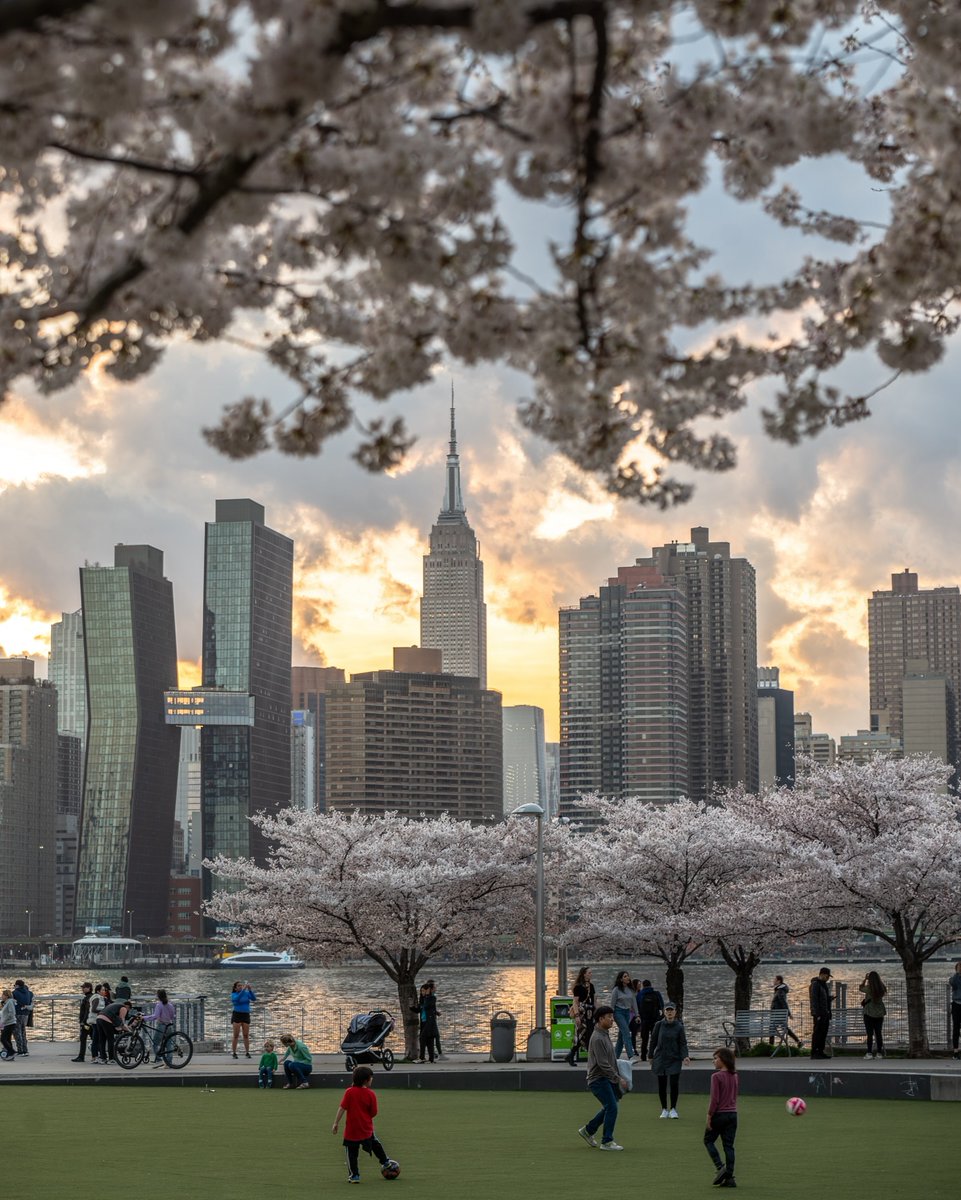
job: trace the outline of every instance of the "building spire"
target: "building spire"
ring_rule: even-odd
[[[449,450],[447,457],[445,494],[439,520],[447,522],[455,521],[462,524],[467,524],[461,486],[459,456],[457,450],[454,397],[454,386],[451,380],[450,435]]]

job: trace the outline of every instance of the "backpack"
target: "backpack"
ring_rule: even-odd
[[[655,991],[651,990],[640,997],[639,1008],[639,1015],[641,1020],[645,1022],[653,1022],[657,1020],[661,1011],[661,1003],[658,995]]]

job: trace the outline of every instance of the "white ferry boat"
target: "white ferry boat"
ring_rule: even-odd
[[[305,967],[305,961],[294,957],[289,949],[283,952],[265,951],[254,945],[250,945],[234,953],[225,955],[219,959],[219,966],[245,970],[256,969],[296,969]]]

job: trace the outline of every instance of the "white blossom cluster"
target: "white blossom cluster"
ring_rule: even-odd
[[[290,402],[277,408],[262,396],[243,397],[206,436],[228,455],[252,455],[272,442],[291,454],[312,454],[354,422],[354,397],[384,398],[423,383],[441,360],[509,362],[531,380],[521,411],[527,424],[616,493],[664,505],[690,495],[671,464],[721,471],[735,463],[735,446],[718,422],[741,407],[756,380],[773,380],[768,431],[789,441],[866,415],[873,386],[847,396],[830,376],[851,352],[873,349],[887,373],[924,371],[938,360],[957,324],[956,294],[961,280],[961,8],[951,0],[292,0],[170,0],[147,6],[119,0],[20,0],[0,7],[0,394],[26,379],[49,391],[69,386],[95,359],[125,381],[149,372],[171,339],[238,338],[241,327],[290,381]],[[838,248],[833,256],[808,257],[783,277],[736,285],[707,271],[707,251],[690,236],[689,207],[715,170],[750,222],[761,212]],[[783,174],[797,164],[842,155],[888,196],[887,223],[870,226],[855,213],[809,207]],[[567,233],[553,245],[549,278],[524,278],[505,214],[511,194],[564,213]],[[401,418],[389,416],[360,430],[357,458],[372,471],[395,464],[411,441]],[[789,330],[759,340],[751,328]]]

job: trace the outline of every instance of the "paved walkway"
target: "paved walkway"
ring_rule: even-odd
[[[782,1057],[738,1060],[743,1093],[773,1095],[824,1095],[890,1098],[961,1100],[961,1062],[950,1058],[866,1060],[859,1056],[836,1056],[830,1061]],[[188,1067],[182,1070],[158,1069],[148,1062],[133,1070],[71,1061],[77,1050],[77,1043],[33,1042],[28,1056],[0,1062],[0,1084],[102,1084],[184,1086],[254,1086],[259,1055],[235,1060],[226,1052],[197,1051]],[[571,1068],[565,1063],[492,1063],[483,1055],[453,1054],[433,1064],[397,1063],[390,1075],[375,1065],[379,1086],[444,1089],[580,1091],[584,1088],[584,1067]],[[314,1055],[314,1087],[342,1087],[347,1077],[343,1055]],[[707,1051],[702,1051],[685,1071],[685,1091],[706,1092],[712,1065]],[[634,1064],[635,1090],[644,1093],[656,1091],[655,1080],[646,1063]]]

